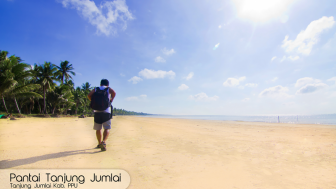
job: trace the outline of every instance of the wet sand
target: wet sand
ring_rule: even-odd
[[[200,188],[243,188],[279,189],[318,188],[331,189],[336,188],[336,126],[318,125],[305,125],[265,123],[196,120],[119,116],[112,119],[112,128],[107,144],[107,151],[103,152],[94,148],[97,144],[93,128],[93,118],[24,118],[13,121],[0,119],[0,169],[14,168],[113,168],[126,170],[131,175],[131,183],[128,189],[190,188],[195,189]]]

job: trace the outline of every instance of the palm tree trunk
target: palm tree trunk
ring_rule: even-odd
[[[76,105],[75,115],[77,115],[78,103]]]
[[[7,113],[8,114],[9,114],[8,110],[6,106],[5,101],[3,96],[2,94],[2,98],[5,109]]]
[[[64,74],[63,72],[62,79],[62,84],[64,84]],[[62,106],[63,110],[64,108],[64,103]]]
[[[14,97],[15,103],[18,111],[19,113],[20,114],[21,114],[20,110],[18,106],[17,101],[15,97],[14,95]]]
[[[44,98],[44,111],[43,109],[44,114],[47,114],[46,109],[46,91],[45,86],[43,86]]]
[[[33,109],[34,105],[34,98],[33,96],[30,102],[29,109],[29,114],[31,114],[31,110]]]
[[[39,98],[37,101],[39,109],[39,113],[41,114],[41,107],[39,102],[40,100]]]

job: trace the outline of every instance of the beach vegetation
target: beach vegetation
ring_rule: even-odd
[[[67,60],[61,62],[59,66],[46,61],[42,64],[37,64],[31,65],[24,63],[20,57],[14,55],[8,56],[8,51],[0,51],[0,95],[2,99],[2,103],[0,103],[0,114],[12,114],[18,117],[23,117],[21,114],[32,116],[52,114],[65,115],[78,115],[93,116],[93,112],[90,108],[90,102],[87,97],[89,93],[94,87],[88,82],[83,83],[80,87],[76,87],[72,76],[76,75],[73,65]],[[113,108],[113,115],[147,115],[144,113],[140,113],[132,111],[128,111],[123,109]]]

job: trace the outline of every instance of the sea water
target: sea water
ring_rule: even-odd
[[[263,122],[276,123],[280,122],[281,123],[286,123],[307,124],[315,124],[332,125],[336,125],[336,114],[332,114],[310,115],[252,115],[240,116],[218,115],[170,115],[156,114],[152,114],[150,115],[141,115],[141,117],[146,117],[169,118],[191,119],[212,120],[235,121]]]

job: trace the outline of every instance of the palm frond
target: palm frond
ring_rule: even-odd
[[[43,96],[37,93],[33,92],[24,92],[14,95],[19,98],[28,98],[32,97],[37,98],[43,98]]]

